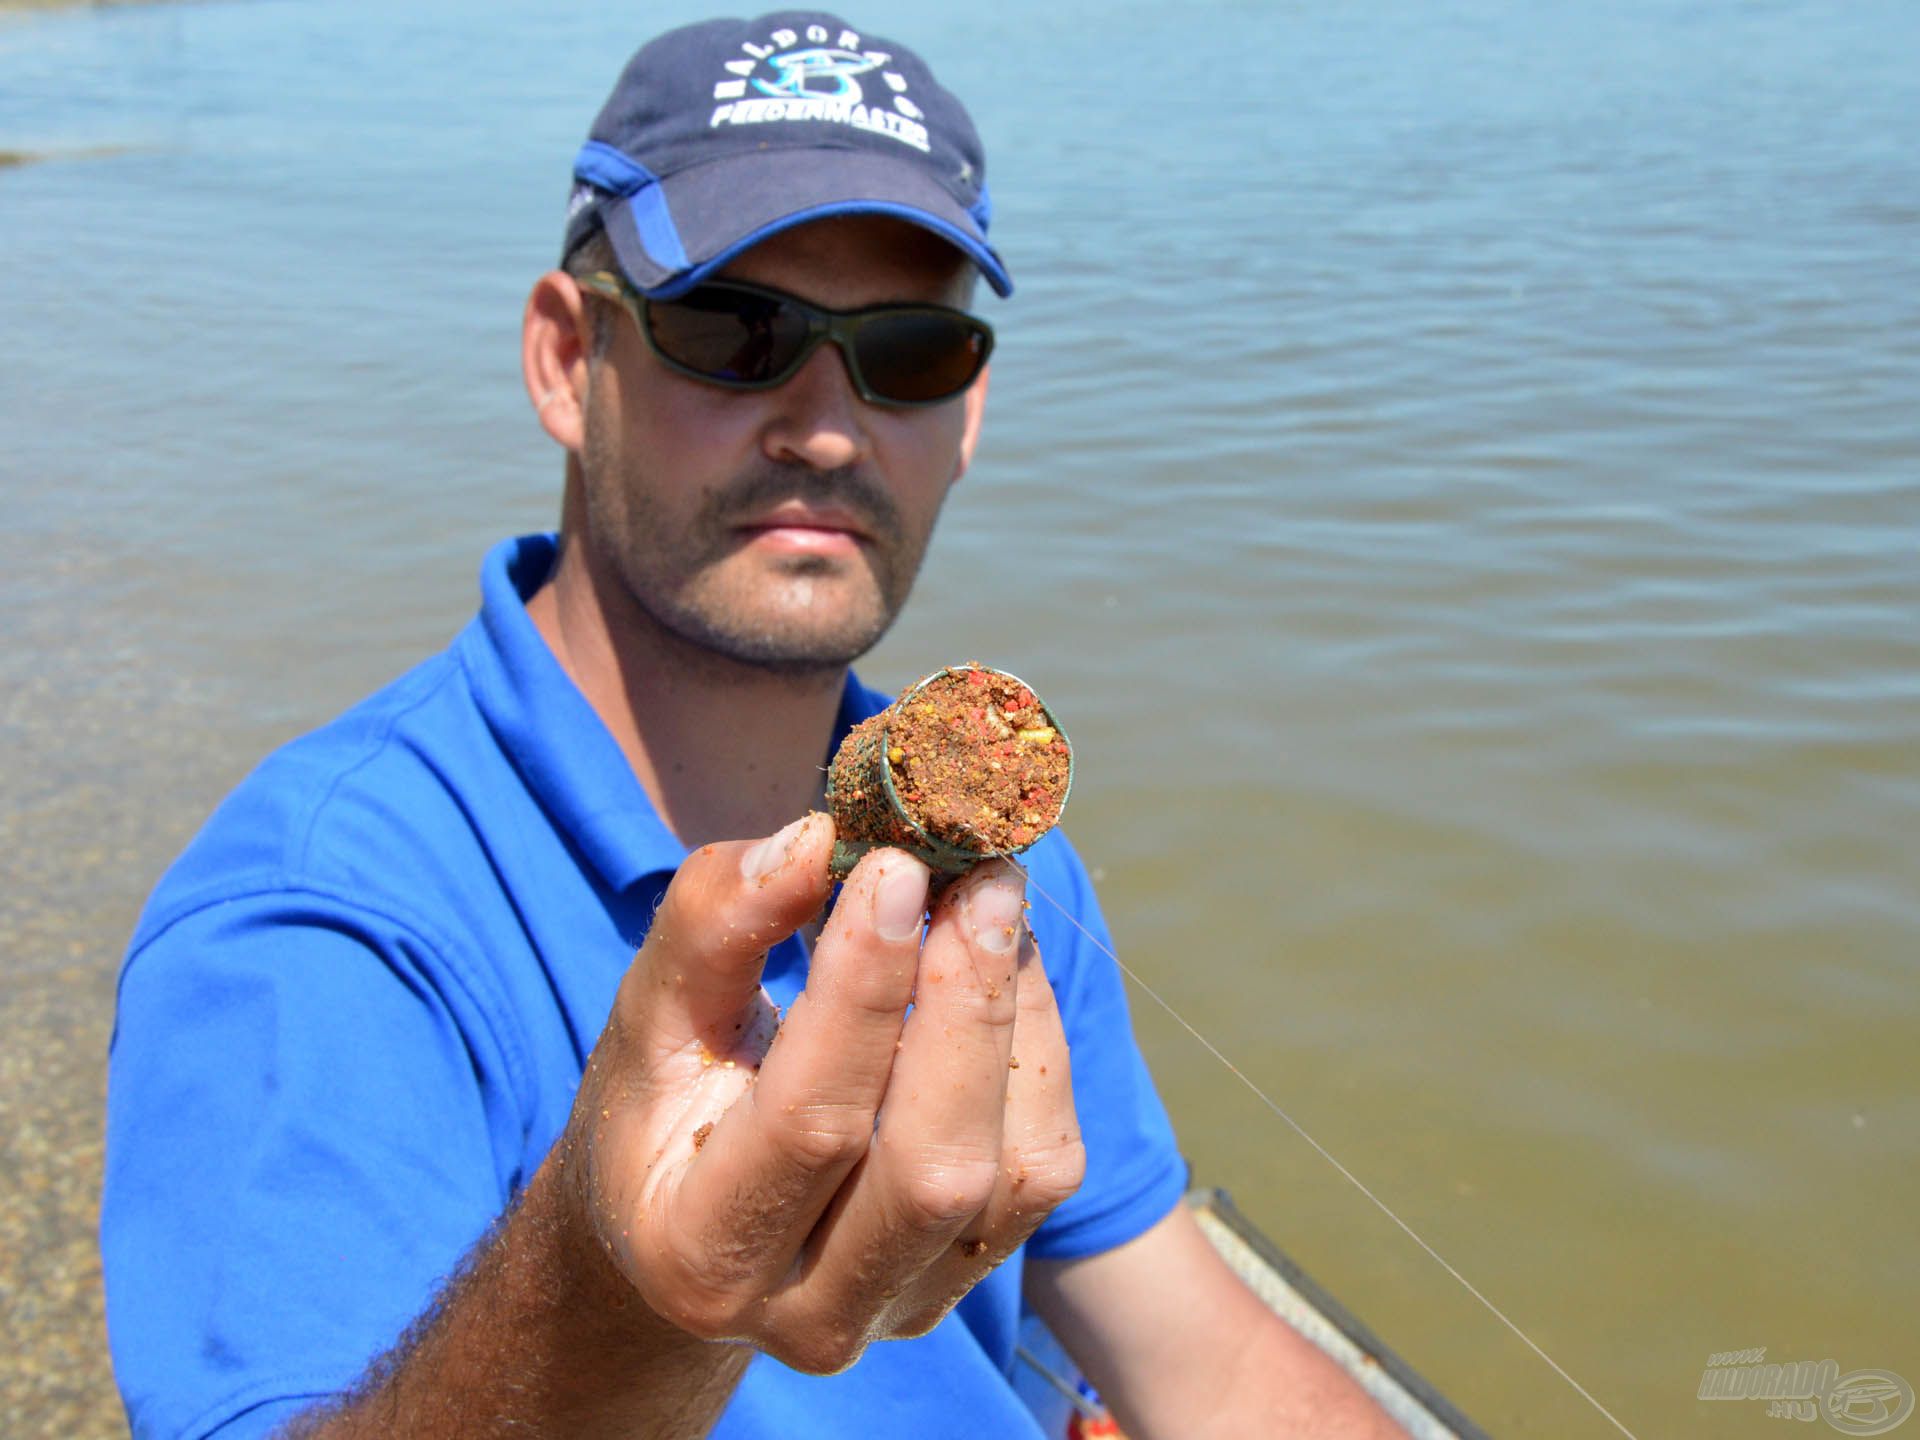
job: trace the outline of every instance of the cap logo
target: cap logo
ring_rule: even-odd
[[[875,58],[842,50],[812,48],[769,55],[766,61],[779,72],[779,79],[772,82],[756,77],[751,79],[751,86],[767,96],[802,99],[815,97],[847,100],[855,104],[863,100],[863,92],[854,77],[877,68],[879,62]],[[815,88],[815,81],[821,82],[821,88]]]
[[[788,27],[773,31],[766,44],[742,43],[742,57],[723,63],[729,77],[714,84],[715,107],[709,126],[805,122],[834,123],[893,138],[924,152],[931,148],[922,110],[908,97],[906,77],[885,68],[894,58],[885,52],[862,50],[860,35],[846,28],[835,34],[817,23],[800,32]],[[887,93],[869,105],[859,77],[878,70]]]

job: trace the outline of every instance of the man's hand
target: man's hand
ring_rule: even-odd
[[[577,1219],[654,1313],[695,1338],[746,1342],[799,1369],[820,1374],[848,1367],[872,1339],[923,1334],[1079,1185],[1084,1166],[1060,1016],[1025,924],[1021,874],[1003,861],[984,865],[938,900],[926,925],[928,870],[900,850],[873,851],[852,873],[813,952],[806,989],[780,1026],[758,983],[766,950],[817,914],[827,897],[832,821],[815,814],[763,842],[711,845],[688,860],[672,883],[589,1062],[567,1135],[556,1153]]]
[[[1003,862],[985,865],[938,900],[926,921],[927,869],[902,851],[873,851],[851,875],[812,956],[807,987],[780,1028],[759,984],[765,951],[815,915],[828,898],[832,821],[815,814],[766,841],[708,845],[673,880],[585,1070],[568,1128],[499,1230],[352,1395],[299,1417],[288,1434],[304,1440],[502,1436],[676,1440],[708,1434],[756,1346],[802,1371],[846,1368],[872,1339],[923,1334],[1079,1185],[1084,1165],[1060,1016],[1024,921],[1020,873]]]

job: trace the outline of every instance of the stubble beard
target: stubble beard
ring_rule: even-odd
[[[590,530],[633,605],[653,626],[714,660],[801,680],[835,676],[880,641],[904,605],[923,558],[928,534],[910,535],[895,502],[872,481],[852,470],[823,471],[771,462],[731,481],[677,527],[638,466],[614,476],[590,429],[582,462]],[[739,523],[793,498],[841,509],[853,516],[867,537],[856,556],[757,556],[745,550]]]

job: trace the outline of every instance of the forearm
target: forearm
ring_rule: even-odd
[[[1277,1434],[1314,1440],[1404,1440],[1404,1433],[1324,1352],[1270,1315],[1249,1315],[1245,1341],[1226,1359],[1224,1384],[1208,1399],[1196,1397],[1198,1408],[1184,1409],[1173,1424],[1140,1429],[1141,1436],[1169,1434],[1192,1440],[1222,1440],[1254,1434]]]
[[[1210,1333],[1196,1324],[1189,1333],[1202,1338],[1190,1345],[1183,1336],[1167,1336],[1162,1364],[1153,1371],[1115,1374],[1101,1388],[1127,1435],[1142,1440],[1165,1436],[1189,1440],[1222,1440],[1250,1435],[1282,1435],[1303,1440],[1386,1440],[1404,1435],[1367,1395],[1320,1350],[1250,1297],[1230,1324]]]
[[[1026,1269],[1027,1296],[1101,1392],[1127,1435],[1142,1439],[1281,1435],[1306,1440],[1383,1440],[1404,1433],[1327,1356],[1273,1313],[1227,1268],[1183,1205],[1145,1234],[1111,1252],[1074,1262],[1035,1262]]]
[[[624,1440],[676,1440],[707,1435],[753,1352],[746,1346],[702,1342],[658,1318],[588,1237],[556,1150],[531,1181],[518,1204],[390,1353],[377,1362],[352,1394],[295,1422],[283,1440],[435,1440],[439,1437],[620,1437]]]

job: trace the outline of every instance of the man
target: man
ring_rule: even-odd
[[[825,15],[790,13],[674,31],[630,62],[579,157],[562,268],[537,281],[525,310],[523,368],[540,423],[567,454],[560,535],[503,544],[484,565],[482,613],[448,651],[266,763],[222,807],[152,897],[124,968],[111,1078],[103,1244],[115,1365],[139,1436],[839,1436],[879,1423],[919,1437],[1038,1434],[1007,1383],[1022,1294],[1049,1319],[1135,1436],[1386,1433],[1385,1420],[1225,1271],[1178,1204],[1185,1172],[1135,1048],[1084,872],[1057,835],[1030,852],[1032,872],[1080,921],[1024,912],[1021,873],[996,861],[930,903],[927,867],[899,849],[865,857],[823,923],[832,822],[812,812],[837,737],[884,703],[848,672],[902,606],[944,497],[965,470],[981,425],[991,331],[965,312],[976,273],[1012,288],[987,238],[982,154],[966,114],[906,49]]]

